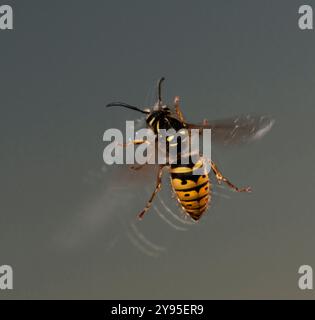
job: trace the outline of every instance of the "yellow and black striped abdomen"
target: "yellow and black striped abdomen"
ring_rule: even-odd
[[[192,164],[184,165],[177,164],[173,164],[170,169],[171,177],[171,184],[184,211],[191,216],[191,218],[195,220],[199,220],[208,207],[211,199],[211,184],[208,173],[201,175],[194,175],[192,174],[194,166]],[[197,163],[195,166],[199,165]]]

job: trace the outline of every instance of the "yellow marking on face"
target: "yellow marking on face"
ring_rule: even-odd
[[[161,131],[160,130],[160,121],[158,121],[157,124],[157,132]]]
[[[149,124],[151,127],[154,121],[155,121],[155,117],[153,117],[151,121],[150,120]]]

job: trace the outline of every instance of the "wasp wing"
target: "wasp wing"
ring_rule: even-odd
[[[218,120],[209,122],[205,124],[186,124],[188,129],[211,129],[211,133],[212,141],[217,144],[226,145],[232,145],[250,142],[262,138],[266,133],[270,131],[275,121],[271,117],[267,116],[242,115],[226,119]]]

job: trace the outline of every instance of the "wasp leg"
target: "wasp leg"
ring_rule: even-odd
[[[131,164],[130,169],[138,171],[139,170],[146,166],[148,164],[144,163],[146,164],[136,165],[132,165]]]
[[[180,100],[178,96],[176,96],[174,100],[175,110],[178,117],[180,121],[185,122],[185,120],[182,112],[180,108],[179,101]]]
[[[146,140],[134,140],[130,141],[128,143],[120,144],[119,145],[119,146],[128,147],[128,146],[133,144],[136,145],[140,145],[144,143],[150,143]]]
[[[211,162],[211,167],[214,172],[219,183],[223,182],[222,181],[228,185],[229,187],[237,192],[251,192],[251,188],[249,187],[243,188],[239,188],[233,184],[226,178],[225,178],[219,170],[215,163],[212,160]]]
[[[133,140],[123,144],[119,144],[119,146],[126,147],[127,147],[133,144],[134,145],[140,145],[145,143],[149,144],[151,143],[147,140]],[[145,164],[137,165],[131,165],[129,168],[133,170],[139,170],[146,166],[147,164],[146,162]]]
[[[162,181],[162,177],[163,167],[162,164],[159,168],[157,176],[156,185],[155,189],[152,194],[144,209],[138,214],[139,219],[142,219],[145,213],[148,211],[152,204],[153,200],[155,196],[161,188]]]

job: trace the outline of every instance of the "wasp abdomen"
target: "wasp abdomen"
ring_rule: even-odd
[[[199,220],[204,212],[205,212],[210,202],[211,198],[211,184],[208,173],[201,175],[194,175],[193,171],[197,164],[194,166],[190,164],[188,165],[173,164],[170,169],[171,177],[171,184],[184,211],[191,216],[191,218],[195,220]]]

